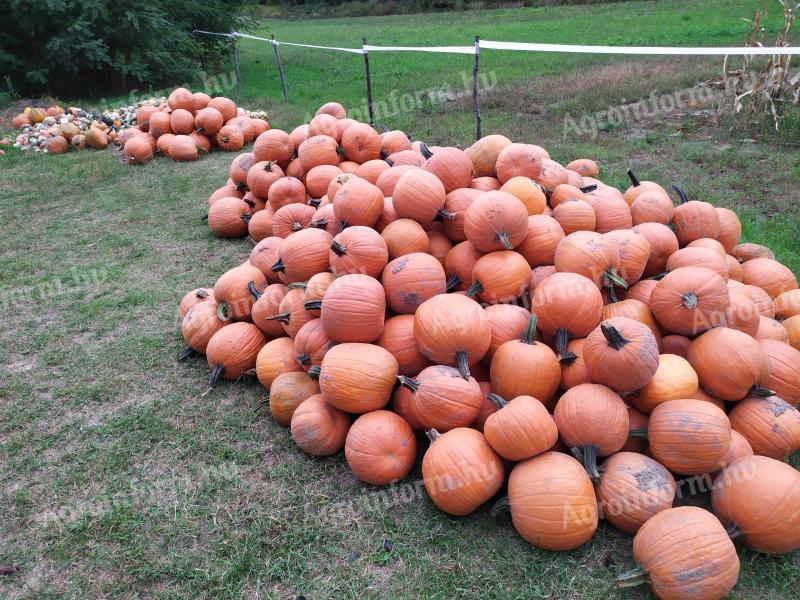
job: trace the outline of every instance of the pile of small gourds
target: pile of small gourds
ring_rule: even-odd
[[[236,381],[252,373],[269,393],[265,405],[278,424],[288,427],[297,446],[314,457],[343,453],[355,477],[370,485],[386,485],[406,478],[423,448],[422,475],[430,500],[448,515],[468,515],[506,489],[513,526],[530,544],[553,551],[574,549],[592,539],[600,518],[634,536],[632,553],[642,570],[619,577],[621,587],[648,581],[658,598],[721,599],[736,585],[740,566],[732,536],[758,552],[785,553],[800,548],[800,473],[785,461],[800,445],[800,293],[795,275],[764,246],[741,242],[741,225],[735,212],[695,199],[676,186],[677,205],[661,185],[635,178],[624,193],[602,182],[596,162],[581,158],[562,167],[544,148],[491,134],[468,148],[429,147],[396,130],[379,134],[371,126],[348,119],[340,104],[329,103],[310,122],[288,133],[274,128],[258,135],[251,151],[233,158],[227,183],[209,197],[208,226],[219,237],[249,236],[255,244],[247,259],[220,276],[213,286],[190,291],[179,304],[186,352],[205,354],[214,388],[219,378]],[[680,477],[714,483],[709,510],[694,506],[673,507]]]

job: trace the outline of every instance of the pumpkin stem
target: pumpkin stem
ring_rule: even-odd
[[[744,532],[740,529],[738,525],[731,521],[726,527],[726,532],[728,536],[731,540],[736,540],[744,536]]]
[[[456,274],[447,279],[446,286],[446,291],[451,292],[460,283],[460,279]]]
[[[758,397],[762,397],[764,398],[774,396],[775,392],[759,385],[755,385],[750,389],[749,393]]]
[[[265,398],[257,403],[252,411],[257,415],[262,409],[269,407],[270,399],[269,392],[267,392],[266,398]]]
[[[297,221],[294,221],[292,224],[292,231],[298,231],[302,230],[303,227],[301,223]]]
[[[309,369],[308,374],[312,379],[318,379],[320,375],[321,371],[321,366],[319,365],[314,365]]]
[[[212,371],[209,381],[210,387],[213,390],[216,386],[218,380],[224,369],[224,366],[218,364]]]
[[[382,160],[386,161],[389,155],[386,151],[382,149],[380,152],[380,156]]]
[[[220,302],[217,311],[217,315],[221,320],[226,321],[230,319],[230,316],[228,312],[229,308],[228,304],[224,302]]]
[[[385,159],[384,157],[385,162],[387,162],[390,166],[391,167],[395,166],[395,163],[388,155]]]
[[[346,247],[341,244],[337,241],[333,240],[329,248],[338,256],[343,256],[346,252]]]
[[[468,297],[472,297],[478,294],[483,291],[483,287],[479,280],[471,285],[468,289],[466,293]]]
[[[260,292],[256,287],[254,283],[254,281],[249,281],[247,285],[247,287],[251,295],[257,300],[262,296],[263,292]]]
[[[303,354],[298,356],[297,355],[296,359],[299,365],[305,365],[310,364],[311,360],[309,355],[307,354]]]
[[[204,298],[208,297],[208,293],[205,289],[201,288],[200,287],[197,291],[196,289],[195,295],[200,298]]]
[[[272,168],[276,161],[268,160],[264,166],[263,169],[265,171],[271,172]]]
[[[498,394],[492,393],[491,392],[486,395],[486,398],[490,401],[499,409],[501,409],[509,403]]]
[[[619,588],[635,587],[649,583],[649,578],[648,573],[642,566],[637,566],[637,567],[620,575],[615,578],[615,586]]]
[[[291,289],[305,289],[307,286],[307,282],[293,282],[286,285]]]
[[[698,298],[694,292],[686,292],[682,297],[683,304],[687,309],[693,310],[697,308],[698,304]]]
[[[609,304],[613,304],[619,302],[618,298],[616,295],[616,293],[613,285],[607,285],[606,288],[608,294],[609,300]]]
[[[442,434],[435,429],[431,429],[426,431],[426,435],[430,441],[432,443],[439,439],[442,435]]]
[[[204,221],[208,220],[208,213],[205,214],[205,215],[201,217],[201,220]]]
[[[304,309],[307,311],[317,310],[321,310],[322,306],[322,300],[311,300],[304,303]]]
[[[593,445],[584,446],[571,448],[570,451],[576,459],[581,462],[588,473],[592,482],[596,482],[600,479],[600,474],[597,467],[597,454],[598,448]]]
[[[290,320],[290,313],[282,313],[267,317],[266,316],[266,320],[275,320],[285,324],[288,324]]]
[[[680,199],[680,204],[686,204],[689,200],[688,196],[685,190],[679,186],[673,183],[672,187],[678,195]]]
[[[609,285],[616,285],[624,289],[628,288],[627,282],[619,275],[618,275],[614,269],[610,269],[604,272],[605,279],[609,282]]]
[[[627,344],[631,342],[628,340],[621,334],[617,328],[607,322],[604,322],[600,324],[601,331],[608,342],[610,347],[614,348],[616,350],[620,350]]]
[[[627,174],[632,183],[633,187],[637,187],[641,184],[639,180],[635,174],[631,169],[628,169]]]
[[[244,223],[249,224],[250,221],[252,217],[252,215],[246,213],[241,215],[243,216],[241,217]]]
[[[344,158],[345,156],[345,152],[342,148],[337,145],[336,150],[337,154],[342,157]]]
[[[250,208],[254,208],[256,203],[249,199],[244,199],[243,197],[242,201],[246,203]]]
[[[597,185],[593,184],[592,185],[581,187],[579,188],[582,193],[589,193],[596,190],[597,189]]]
[[[271,272],[276,272],[285,271],[285,265],[280,258],[279,258],[277,262],[271,267]]]
[[[186,360],[189,356],[193,355],[196,352],[190,347],[188,346],[182,350],[179,354],[177,359],[178,361],[182,361]]]
[[[513,246],[510,241],[508,234],[505,232],[497,234],[497,238],[503,246],[505,248],[508,250],[513,250]]]
[[[328,223],[327,219],[321,218],[323,219],[315,220],[310,222],[310,226],[316,228],[326,228],[326,227]]]
[[[575,354],[567,351],[569,336],[567,329],[558,329],[555,334],[556,350],[559,358],[559,362],[567,364],[572,364],[578,358]]]
[[[420,385],[419,381],[409,377],[402,375],[398,375],[397,378],[401,386],[402,386],[408,389],[413,393],[414,393],[418,390]]]
[[[235,184],[236,189],[239,191],[240,191],[246,188],[246,184],[239,182]]]
[[[457,365],[458,370],[462,377],[466,380],[470,380],[470,373],[468,359],[468,353],[464,351],[459,351],[455,353],[455,357]]]
[[[425,159],[430,159],[433,155],[426,143],[420,143],[420,152]]]
[[[447,211],[443,207],[437,211],[437,220],[453,220],[457,217],[456,213]]]
[[[536,335],[537,320],[537,316],[532,313],[529,319],[525,330],[521,339],[523,343],[531,345],[535,345],[536,343],[535,339]]]
[[[636,429],[628,431],[628,438],[639,438],[648,439],[648,433],[647,429]]]
[[[322,199],[309,199],[307,203],[309,205],[315,208],[318,208],[320,204],[321,200]]]

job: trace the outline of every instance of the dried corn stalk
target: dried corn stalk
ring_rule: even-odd
[[[758,122],[765,114],[771,118],[777,131],[786,103],[797,104],[800,100],[800,72],[790,75],[790,64],[791,56],[779,54],[778,48],[789,46],[788,35],[800,5],[796,0],[778,0],[783,8],[784,24],[775,42],[776,52],[763,66],[753,63],[761,57],[743,56],[740,69],[729,69],[729,61],[727,55],[723,64],[723,82],[725,91],[718,109],[718,116],[729,114],[736,116],[743,116],[748,123]],[[766,43],[762,21],[767,14],[767,8],[764,0],[760,0],[759,4],[750,20],[750,29],[745,46],[764,47]]]

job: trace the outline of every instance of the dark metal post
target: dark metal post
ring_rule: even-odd
[[[362,38],[362,45],[365,65],[367,92],[367,99],[369,115],[369,124],[374,126],[374,116],[372,100],[371,82],[369,64],[368,53],[365,47],[367,43],[366,38]]]
[[[479,69],[480,51],[479,36],[475,36],[475,49],[473,75],[473,99],[474,111],[476,119],[476,140],[481,139],[481,116],[478,97],[478,77]]]
[[[274,33],[271,37],[275,54],[276,61],[279,72],[281,84],[283,98],[286,102],[287,98],[287,91],[284,73],[279,52],[278,45],[275,41]]]
[[[233,54],[237,86],[240,87],[240,72],[238,56],[238,43],[236,38],[232,30],[231,35],[231,39],[233,47]]]

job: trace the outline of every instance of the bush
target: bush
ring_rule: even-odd
[[[193,35],[192,30],[226,31],[243,28],[239,0],[177,0],[145,2],[129,0],[65,0],[59,1],[7,0],[0,3],[0,70],[20,93],[27,95],[49,94],[65,97],[86,97],[96,93],[125,92],[132,86],[190,79],[196,68],[197,58],[201,53],[211,61],[228,52],[227,39]]]

